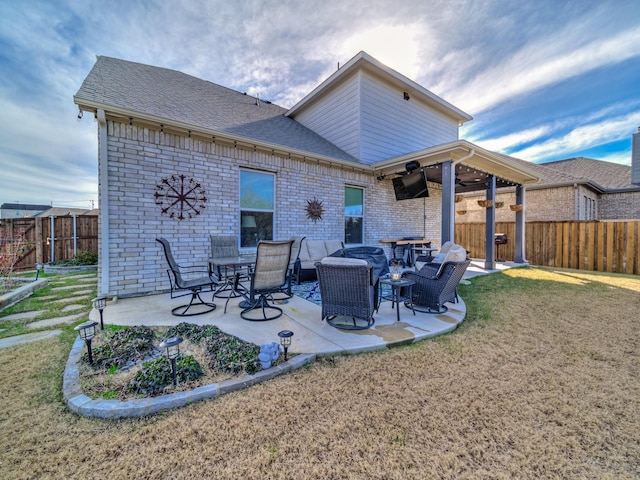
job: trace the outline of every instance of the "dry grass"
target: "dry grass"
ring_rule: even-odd
[[[322,360],[310,367],[244,391],[149,418],[111,422],[78,417],[65,409],[60,397],[61,374],[73,334],[60,339],[0,351],[5,390],[0,406],[0,470],[4,478],[152,478],[156,479],[221,478],[423,479],[428,478],[640,478],[640,378],[639,343],[640,278],[579,272],[523,269],[476,279],[461,291],[470,312],[466,322],[453,334],[411,346],[378,353]]]

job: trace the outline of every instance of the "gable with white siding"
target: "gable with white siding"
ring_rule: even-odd
[[[364,164],[371,165],[375,162],[458,140],[458,126],[471,119],[471,117],[418,84],[385,66],[365,53],[361,52],[287,112],[286,116],[290,117],[323,137]]]

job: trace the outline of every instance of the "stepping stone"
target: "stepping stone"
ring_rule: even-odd
[[[11,320],[15,320],[32,319],[47,311],[45,310],[39,310],[37,311],[30,311],[17,313],[8,315],[4,317],[0,318],[0,322]]]
[[[21,335],[0,339],[0,348],[5,348],[26,343],[42,340],[56,336],[62,333],[62,330],[52,330],[50,331],[45,331]]]
[[[54,288],[51,290],[58,291],[62,291],[60,292],[72,290],[79,288],[76,286],[74,287],[62,287]],[[79,295],[89,294],[93,292],[95,290],[91,289],[86,289],[82,290],[77,290],[75,293]]]
[[[60,299],[52,300],[52,303],[64,303],[73,301],[88,300],[90,296],[76,296],[74,297],[69,297]],[[53,297],[51,298],[55,298],[57,297]]]
[[[85,308],[85,306],[83,305],[79,305],[76,303],[75,303],[71,305],[67,305],[66,307],[62,307],[62,308],[61,312],[64,313],[70,312],[74,310],[78,310],[80,308]]]
[[[66,316],[50,318],[51,319],[42,320],[30,323],[25,326],[29,329],[34,329],[56,325],[63,324],[70,324],[82,319],[88,319],[88,312],[83,312],[83,313]]]
[[[76,279],[93,278],[97,278],[97,274],[95,273],[91,273],[93,274],[80,274],[67,277],[64,278],[68,279]]]
[[[61,312],[65,313],[76,310],[81,309],[86,307],[84,305],[76,304],[71,304],[66,306],[61,309]]]
[[[44,300],[49,300],[58,298],[58,296],[56,295],[49,295],[47,296],[39,297],[39,299]]]

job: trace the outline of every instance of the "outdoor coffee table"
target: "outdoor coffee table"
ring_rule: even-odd
[[[416,283],[412,280],[403,278],[399,280],[393,280],[390,278],[382,278],[379,280],[380,284],[380,299],[384,298],[392,302],[392,309],[396,307],[397,321],[400,321],[400,302],[406,301],[405,305],[410,306],[415,317],[415,311],[413,307],[412,296],[412,286]],[[383,296],[382,291],[382,285],[390,285],[392,292],[390,296]],[[406,287],[406,294],[401,296],[401,288]]]

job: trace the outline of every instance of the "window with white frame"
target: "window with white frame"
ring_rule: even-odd
[[[362,244],[364,240],[363,222],[364,212],[364,190],[361,188],[347,186],[345,189],[345,244]]]
[[[260,240],[273,240],[274,236],[275,190],[275,174],[247,170],[240,170],[240,247],[255,247]]]

